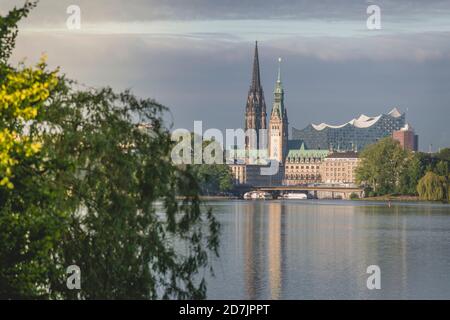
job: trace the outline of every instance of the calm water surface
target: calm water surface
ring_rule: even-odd
[[[209,201],[222,225],[220,257],[214,261],[215,277],[208,277],[208,299],[433,299],[450,299],[450,205],[415,203],[394,203],[390,209],[385,203],[310,200],[242,201]],[[381,290],[368,290],[366,286],[367,276],[366,270],[369,265],[378,265],[381,270]]]

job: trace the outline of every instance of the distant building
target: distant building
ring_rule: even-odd
[[[284,177],[284,160],[287,153],[288,126],[287,113],[284,104],[284,91],[281,82],[281,74],[279,69],[277,81],[275,86],[273,108],[271,113],[270,124],[266,141],[259,130],[266,129],[266,107],[263,90],[260,79],[260,71],[258,50],[258,46],[256,42],[253,63],[252,82],[248,93],[245,114],[245,127],[246,131],[253,128],[256,132],[256,136],[246,136],[245,145],[245,153],[242,158],[242,154],[236,147],[232,151],[239,156],[234,164],[229,164],[233,176],[234,184],[238,185],[261,186],[281,185]],[[277,173],[273,175],[266,175],[262,174],[261,170],[266,169],[271,165],[266,159],[262,159],[255,155],[255,151],[259,151],[267,156],[271,159],[278,160],[279,164]]]
[[[246,166],[248,165],[244,164],[236,164],[238,163],[229,165],[230,168],[232,173],[233,184],[237,185],[241,185],[246,184],[247,179]]]
[[[245,109],[245,130],[254,129],[257,135],[245,136],[245,150],[240,150],[236,147],[231,150],[227,150],[227,155],[237,155],[234,164],[230,164],[235,184],[252,186],[291,185],[317,183],[355,183],[355,170],[359,161],[357,151],[387,136],[393,136],[405,148],[417,150],[418,138],[409,126],[405,127],[405,114],[394,108],[388,113],[373,117],[362,115],[342,125],[331,125],[324,123],[318,125],[312,124],[301,130],[293,128],[291,141],[288,137],[288,127],[289,123],[284,98],[284,90],[281,79],[281,69],[279,60],[278,76],[275,86],[273,103],[268,126],[266,126],[266,108],[263,89],[261,84],[258,46],[256,42],[254,52],[252,78]],[[270,159],[279,161],[278,172],[274,175],[261,175],[261,170],[269,166],[266,156]],[[267,137],[261,135],[260,129],[267,129]]]
[[[281,81],[281,58],[279,58],[279,62],[278,75],[274,92],[274,100],[269,123],[268,135],[269,137],[269,159],[277,160],[282,165],[284,162],[287,154],[288,140],[288,122],[287,111],[284,105],[284,90]]]
[[[247,98],[245,113],[245,131],[251,129],[255,130],[255,136],[247,136],[245,140],[245,149],[247,154],[246,161],[248,163],[256,163],[258,159],[254,159],[254,157],[248,155],[252,154],[252,150],[259,149],[267,149],[267,143],[265,143],[260,135],[260,129],[267,129],[266,124],[266,107],[262,85],[261,86],[258,46],[256,41],[255,45],[254,58],[253,64],[252,79]]]
[[[354,184],[356,181],[355,170],[359,162],[358,154],[353,151],[347,151],[345,152],[335,152],[330,154],[324,158],[321,168],[321,172],[322,182],[327,183],[349,183]]]
[[[399,130],[394,131],[392,135],[393,139],[399,141],[399,142],[403,149],[413,151],[418,151],[418,135],[416,135],[412,127],[408,124],[407,123],[404,127]]]
[[[302,142],[300,149],[295,149],[293,148],[289,150],[285,163],[285,172],[284,185],[292,185],[314,183],[322,182],[321,171],[321,166],[324,159],[328,154],[328,150],[307,150]]]
[[[232,164],[228,166],[230,166],[232,173],[233,181],[235,185],[263,186],[274,186],[281,185],[284,177],[284,167],[280,165],[278,172],[273,175],[261,175],[261,169],[269,168],[269,165],[245,164]]]
[[[391,136],[393,132],[402,128],[405,124],[405,114],[400,112],[395,108],[387,114],[383,114],[373,117],[362,115],[358,118],[341,125],[331,125],[324,123],[318,125],[312,124],[301,130],[294,128],[292,130],[293,139],[301,140],[304,142],[307,149],[319,149],[348,151],[351,150],[362,150],[366,145],[374,143],[380,139],[387,136]]]

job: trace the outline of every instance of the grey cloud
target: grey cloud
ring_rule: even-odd
[[[448,146],[450,135],[447,124],[450,113],[450,31],[424,32],[408,30],[408,23],[425,14],[436,17],[449,13],[450,1],[415,1],[377,1],[384,13],[395,15],[407,21],[406,28],[395,33],[378,33],[367,36],[306,36],[300,29],[297,35],[277,35],[265,41],[263,32],[254,32],[250,35],[260,40],[260,53],[263,83],[269,108],[276,74],[276,57],[283,56],[283,79],[286,90],[286,103],[291,126],[302,127],[311,122],[342,123],[362,113],[374,116],[395,106],[404,111],[409,108],[409,119],[421,137],[421,148],[425,150],[430,142],[435,146]],[[192,129],[193,120],[204,120],[204,129],[213,127],[221,129],[242,127],[245,100],[250,80],[253,41],[246,41],[237,33],[222,33],[207,28],[193,33],[176,29],[170,36],[162,34],[119,34],[111,35],[79,34],[67,32],[20,33],[14,58],[15,62],[27,56],[32,63],[43,51],[48,53],[50,66],[60,65],[68,76],[90,86],[110,85],[119,90],[130,88],[140,96],[151,97],[170,107],[177,127]],[[43,0],[24,25],[63,25],[66,18],[65,10],[68,4],[80,4],[84,21],[128,22],[158,19],[270,19],[289,17],[294,19],[313,18],[320,20],[310,28],[322,28],[327,19],[360,19],[368,2],[364,1],[200,1],[127,1]],[[1,11],[23,1],[2,0],[0,7]],[[431,19],[431,24],[440,21]]]
[[[274,47],[281,47],[293,54],[316,57],[321,60],[328,61],[336,61],[359,60],[363,59],[381,61],[397,60],[404,61],[415,61],[420,62],[428,60],[450,59],[450,32],[435,32],[431,33],[423,33],[396,35],[385,35],[366,37],[300,37],[270,41]]]
[[[375,115],[397,106],[404,111],[409,107],[409,119],[420,135],[422,149],[432,142],[434,146],[446,146],[450,140],[447,121],[450,115],[450,70],[449,47],[442,39],[448,38],[448,34],[435,35],[425,34],[414,37],[390,37],[377,39],[379,46],[365,46],[367,39],[353,39],[354,44],[340,39],[292,39],[288,42],[276,41],[259,43],[263,82],[267,101],[270,106],[276,73],[276,57],[283,56],[283,80],[286,90],[286,103],[291,126],[302,127],[312,122],[342,123],[361,113]],[[64,72],[83,83],[94,86],[111,85],[117,89],[131,88],[141,96],[152,97],[171,108],[175,121],[175,126],[192,129],[194,120],[204,120],[204,128],[217,128],[221,129],[242,127],[245,100],[250,80],[253,42],[229,42],[211,39],[167,38],[136,36],[33,35],[24,34],[19,36],[15,61],[25,56],[36,58],[42,51],[46,51],[52,66],[61,65]],[[419,48],[424,52],[434,47],[437,53],[430,52],[427,59],[410,59],[409,49]],[[334,57],[323,56],[322,52],[334,52]],[[373,54],[380,58],[374,58],[371,52],[374,47],[379,47]]]
[[[383,15],[396,16],[400,19],[407,19],[414,15],[434,14],[432,15],[446,14],[450,13],[450,2],[442,0],[421,1],[417,0],[391,0],[365,1],[343,0],[339,1],[333,0],[276,0],[224,0],[218,1],[210,0],[96,0],[41,0],[38,7],[32,15],[29,22],[36,24],[64,23],[66,16],[65,10],[69,4],[77,4],[81,7],[84,19],[91,23],[109,21],[116,21],[120,22],[181,19],[199,19],[203,20],[220,19],[308,19],[313,18],[326,20],[331,19],[343,20],[352,19],[360,19],[366,15],[365,10],[370,3],[378,4],[382,9]],[[2,0],[0,10],[4,11],[13,6],[22,4],[24,0]]]

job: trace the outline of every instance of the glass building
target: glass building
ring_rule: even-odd
[[[305,128],[301,130],[292,127],[292,135],[293,139],[302,141],[307,149],[337,150],[346,151],[363,149],[366,145],[374,143],[380,139],[387,136],[391,136],[394,131],[399,130],[405,126],[405,114],[398,111],[396,107],[388,113],[373,117],[363,115],[344,124],[340,125],[331,125],[324,123],[318,125],[310,124]]]

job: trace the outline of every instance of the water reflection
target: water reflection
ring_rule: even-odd
[[[284,259],[282,252],[283,247],[282,244],[282,235],[283,235],[281,226],[286,224],[281,221],[284,216],[284,211],[283,213],[284,206],[276,202],[271,202],[268,207],[268,256],[270,292],[270,299],[280,299],[281,295],[282,279],[282,262]]]
[[[263,272],[261,269],[262,265],[261,257],[258,253],[258,247],[263,244],[260,234],[260,229],[262,225],[260,220],[255,212],[255,208],[252,206],[244,206],[244,223],[245,227],[244,236],[244,249],[245,277],[245,281],[248,299],[257,299],[256,293],[261,276]]]
[[[223,225],[221,256],[214,268],[220,270],[215,278],[208,279],[208,298],[237,299],[331,299],[450,298],[450,207],[435,205],[395,205],[390,208],[384,205],[359,202],[307,201],[236,201],[211,203]],[[379,265],[382,273],[382,290],[368,290],[366,286],[366,269],[371,264]]]

